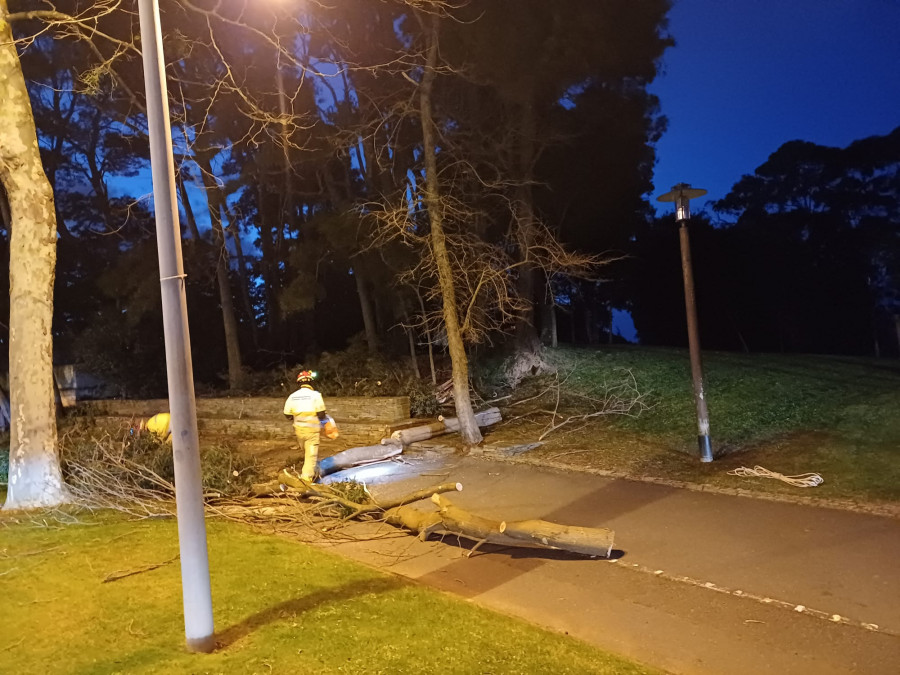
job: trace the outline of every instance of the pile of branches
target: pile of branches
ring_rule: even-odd
[[[571,432],[579,430],[592,420],[602,417],[616,415],[636,417],[652,407],[647,401],[647,393],[640,391],[633,373],[627,369],[620,369],[616,380],[604,382],[597,390],[589,393],[582,393],[567,385],[572,373],[562,375],[557,371],[549,378],[549,382],[539,393],[507,404],[507,409],[517,406],[523,406],[523,412],[517,416],[507,416],[507,422],[525,418],[539,421],[543,427],[537,440],[542,441],[549,435],[565,427]]]
[[[98,437],[85,434],[76,429],[63,434],[60,439],[60,451],[63,474],[69,492],[75,502],[90,508],[113,509],[144,517],[151,516],[174,515],[174,461],[171,445],[151,436],[133,436],[125,430],[118,439],[105,432]],[[259,475],[255,462],[241,455],[229,444],[217,444],[201,448],[205,498],[211,500],[247,497],[252,494],[252,483]]]
[[[448,482],[417,490],[398,498],[377,500],[363,484],[352,481],[324,484],[306,482],[292,469],[283,469],[273,481],[250,483],[254,473],[252,465],[235,453],[221,449],[203,452],[205,499],[209,514],[246,523],[280,527],[285,530],[343,539],[359,538],[342,526],[354,521],[386,523],[416,534],[423,540],[434,534],[450,534],[476,542],[470,553],[486,542],[505,546],[555,548],[597,557],[608,557],[613,545],[613,531],[601,528],[570,527],[540,520],[506,521],[488,519],[457,507],[445,494],[463,490],[460,483]],[[70,493],[78,503],[91,508],[115,509],[141,518],[175,515],[174,471],[171,445],[144,438],[127,438],[117,441],[107,436],[97,439],[63,437],[61,444],[63,470]],[[415,503],[430,499],[432,507],[423,509]],[[391,536],[383,531],[378,537]]]
[[[475,542],[469,556],[485,543],[510,547],[542,548],[559,549],[594,557],[608,557],[612,551],[614,532],[609,529],[569,526],[536,519],[512,521],[490,519],[469,512],[457,506],[445,493],[462,491],[462,484],[449,482],[414,491],[401,497],[378,501],[359,483],[311,484],[301,479],[297,474],[285,469],[276,480],[255,486],[258,501],[256,505],[218,505],[217,511],[225,516],[272,521],[302,522],[317,526],[317,531],[325,534],[337,531],[340,524],[351,520],[381,522],[402,528],[416,535],[423,541],[433,534],[457,536]],[[416,503],[428,499],[435,508],[422,508]],[[322,519],[330,523],[321,528]]]

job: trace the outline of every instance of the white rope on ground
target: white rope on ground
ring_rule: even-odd
[[[732,475],[742,477],[760,477],[777,479],[796,487],[815,487],[824,483],[824,479],[818,473],[809,473],[791,476],[786,476],[780,473],[774,472],[758,465],[751,469],[746,467],[742,467],[728,471],[728,475]]]

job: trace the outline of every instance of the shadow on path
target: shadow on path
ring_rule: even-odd
[[[591,563],[597,561],[588,556],[551,549],[483,545],[470,557],[462,557],[419,578],[423,582],[468,598],[472,598],[492,590],[520,576],[553,562]],[[614,480],[539,517],[549,521],[569,525],[587,525],[602,528],[607,518],[641,508],[648,504],[668,496],[675,489],[629,490],[634,482]],[[456,544],[464,549],[471,549],[475,542],[460,537],[444,536],[445,543]],[[615,549],[609,558],[618,560],[626,555],[626,551]]]

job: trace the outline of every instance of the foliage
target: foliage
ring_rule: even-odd
[[[8,440],[0,448],[0,485],[6,485],[8,481],[9,457],[9,443]]]
[[[254,482],[260,480],[260,475],[256,462],[252,456],[239,452],[236,444],[230,441],[218,441],[210,445],[201,445],[201,460],[203,472],[203,486],[205,491],[220,493],[224,495],[242,494],[246,492]]]
[[[407,394],[410,399],[410,409],[412,417],[434,417],[440,414],[442,410],[442,405],[437,399],[435,392],[435,388],[428,382],[421,380],[412,380],[407,390]]]
[[[434,388],[428,383],[415,377],[405,362],[399,362],[382,354],[370,352],[361,340],[354,340],[347,349],[339,352],[325,352],[312,364],[318,375],[315,386],[326,395],[347,396],[409,396],[412,416],[430,417],[439,413],[440,406],[435,397]]]
[[[490,340],[515,317],[515,260],[557,268],[564,252],[551,233],[597,233],[594,211],[575,184],[610,185],[609,194],[622,197],[606,229],[630,229],[634,210],[647,183],[659,121],[655,98],[645,94],[660,55],[672,41],[663,31],[668,3],[656,0],[639,5],[619,0],[586,9],[575,2],[544,3],[530,0],[521,12],[516,2],[430,3],[370,3],[350,1],[300,14],[284,6],[235,15],[227,6],[208,8],[192,3],[160,2],[165,39],[185,258],[194,370],[201,386],[222,388],[226,357],[222,326],[231,293],[243,365],[258,371],[341,347],[366,325],[371,342],[391,346],[400,322],[410,327],[417,344],[437,341],[442,292],[420,277],[399,285],[396,277],[427,258],[428,249],[374,239],[370,221],[397,197],[411,228],[426,236],[431,224],[421,208],[423,189],[423,132],[415,94],[422,79],[423,29],[417,13],[435,9],[447,47],[435,90],[435,109],[443,138],[436,153],[442,175],[458,177],[449,200],[460,206],[449,241],[466,288],[465,334]],[[141,66],[135,41],[136,16],[115,2],[81,3],[63,1],[38,19],[20,12],[13,26],[19,39],[46,172],[57,197],[59,248],[55,317],[56,350],[131,394],[159,393],[164,373],[153,222],[137,178],[145,176],[148,161]],[[614,176],[629,176],[612,187],[608,163],[574,161],[588,136],[592,158],[616,158]],[[379,372],[354,378],[356,389],[374,395],[392,375]],[[528,236],[515,237],[520,202],[529,202]],[[536,127],[529,131],[521,112],[535,109]],[[530,185],[540,185],[541,196],[531,210]],[[340,78],[310,65],[333,63]],[[551,157],[543,151],[554,144],[566,146]],[[532,175],[531,166],[544,156],[550,159]],[[592,238],[574,234],[570,241],[577,246]],[[420,410],[434,407],[424,396]],[[228,386],[238,389],[236,372]]]
[[[82,473],[75,468],[102,466],[112,480],[120,481],[125,490],[130,486],[142,490],[158,490],[162,487],[157,479],[174,486],[174,458],[171,444],[151,435],[128,435],[122,440],[116,440],[108,436],[97,438],[83,430],[92,428],[90,419],[76,424],[60,437],[60,451],[63,474],[68,481],[78,480]],[[237,451],[236,445],[228,441],[217,441],[211,444],[201,444],[202,483],[205,491],[231,495],[244,494],[253,482],[260,478],[255,459]],[[122,463],[112,460],[127,460]]]
[[[221,521],[208,522],[209,556],[219,649],[208,655],[189,654],[184,648],[181,581],[177,563],[104,584],[105,575],[164,562],[179,554],[175,521],[148,520],[125,522],[104,514],[96,517],[78,515],[70,527],[42,527],[6,522],[0,532],[0,547],[15,564],[0,561],[0,589],[7,605],[18,609],[0,613],[0,649],[4,649],[4,671],[55,674],[112,672],[149,673],[219,672],[224,673],[276,672],[355,673],[482,672],[505,673],[555,672],[562,675],[588,673],[628,674],[653,672],[563,635],[544,630],[421,586],[346,560],[331,553]],[[17,636],[47,633],[55,635],[53,642],[38,640],[17,641]],[[439,632],[434,630],[434,616],[447,622]]]
[[[363,483],[353,480],[348,480],[344,481],[328,483],[328,487],[342,497],[356,504],[363,505],[372,503],[371,496]],[[341,515],[348,516],[356,512],[349,507],[341,505],[339,508]]]

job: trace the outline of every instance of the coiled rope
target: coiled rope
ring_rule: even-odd
[[[772,478],[780,480],[796,487],[815,487],[824,483],[824,479],[818,473],[809,473],[791,476],[786,476],[780,473],[774,472],[757,465],[753,468],[742,467],[726,472],[730,475],[742,477],[755,477]]]

